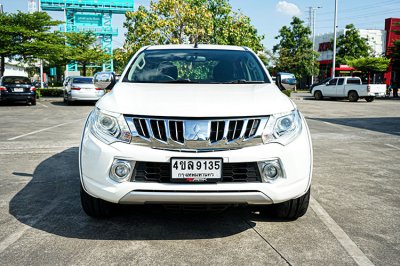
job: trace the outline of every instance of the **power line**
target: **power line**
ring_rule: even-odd
[[[384,10],[372,12],[361,14],[353,16],[340,16],[338,17],[342,20],[355,19],[369,17],[375,17],[385,15],[385,14],[396,13],[400,11],[400,8],[394,9],[393,8],[389,10]],[[321,22],[328,22],[332,20],[330,19],[322,19],[318,21]]]
[[[355,13],[366,10],[372,9],[376,10],[377,9],[377,5],[381,6],[391,4],[399,4],[399,1],[397,0],[389,0],[384,1],[378,1],[380,2],[376,4],[366,5],[355,6],[350,8],[347,5],[346,7],[339,10],[340,13]],[[322,12],[319,14],[323,15],[330,14],[333,12]]]

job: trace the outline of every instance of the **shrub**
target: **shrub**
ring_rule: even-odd
[[[63,97],[64,92],[63,91],[62,89],[37,89],[37,93],[42,97]]]
[[[63,82],[49,82],[48,85],[50,87],[62,87],[63,86]]]

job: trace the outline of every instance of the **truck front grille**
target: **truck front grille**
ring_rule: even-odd
[[[151,182],[166,183],[170,183],[171,175],[170,163],[142,162],[136,162],[133,178],[135,182]],[[245,163],[223,163],[223,169],[222,178],[221,182],[261,182],[261,180],[257,164],[256,162],[247,162]]]
[[[132,143],[137,144],[144,144],[156,148],[174,150],[210,151],[214,150],[235,149],[247,146],[253,146],[262,144],[261,138],[262,132],[268,121],[268,117],[251,118],[208,119],[190,119],[184,120],[172,118],[148,118],[124,116],[130,128],[132,136]]]

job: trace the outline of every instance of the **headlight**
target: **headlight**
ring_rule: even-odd
[[[105,111],[95,108],[90,116],[90,122],[89,126],[92,134],[102,141],[108,144],[118,141],[127,142],[129,143],[131,139],[131,134],[123,115],[109,112]]]
[[[283,144],[281,145],[286,145],[293,141],[300,133],[302,128],[302,122],[301,117],[298,110],[294,110],[289,113],[277,114],[271,116],[264,130],[262,137],[264,143],[277,142]]]

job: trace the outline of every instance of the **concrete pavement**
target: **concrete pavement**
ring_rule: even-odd
[[[306,117],[311,130],[314,146],[314,172],[311,207],[305,216],[295,221],[289,222],[272,220],[243,208],[230,209],[221,213],[182,213],[155,207],[126,207],[121,215],[107,220],[94,220],[85,215],[80,206],[79,194],[78,149],[80,135],[85,118],[94,105],[88,104],[65,106],[60,98],[41,102],[36,106],[12,105],[0,106],[0,264],[4,265],[131,264],[165,264],[230,265],[234,264],[269,265],[352,265],[372,263],[378,265],[397,265],[400,260],[400,160],[400,101],[390,101],[361,102],[299,100],[295,98],[297,105]]]

